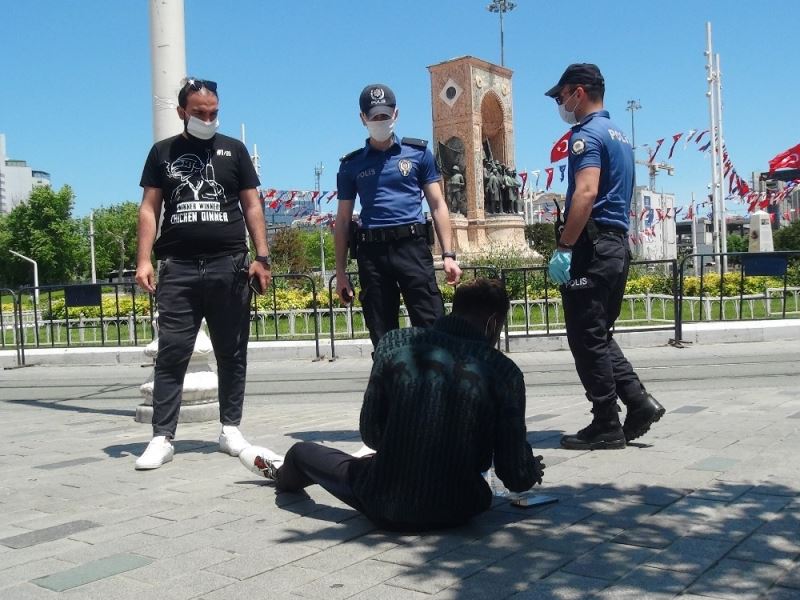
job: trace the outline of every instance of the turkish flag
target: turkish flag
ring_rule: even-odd
[[[800,143],[794,147],[789,149],[784,152],[779,154],[769,161],[769,171],[772,172],[781,169],[790,169],[800,168]]]
[[[694,205],[695,204],[691,203],[686,216],[689,221],[693,220],[694,216]]]
[[[546,190],[549,190],[552,183],[554,170],[553,168],[546,168],[545,171],[547,175],[546,186]]]
[[[569,146],[568,142],[573,131],[569,130],[557,141],[551,150],[550,161],[554,163],[568,157],[569,153]]]

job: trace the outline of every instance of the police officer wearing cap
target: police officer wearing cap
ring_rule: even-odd
[[[630,256],[628,245],[629,213],[633,191],[634,157],[631,144],[603,107],[605,86],[603,77],[595,64],[570,64],[557,84],[545,93],[556,100],[560,116],[573,127],[569,141],[568,186],[565,204],[565,220],[549,268],[549,276],[560,285],[568,340],[580,379],[592,404],[593,419],[590,425],[575,434],[561,437],[561,446],[568,449],[608,449],[625,447],[626,443],[646,433],[652,424],[662,417],[665,410],[645,389],[610,332],[620,312],[629,268]],[[621,425],[618,413],[617,396],[626,406],[625,422]]]
[[[442,256],[447,283],[458,284],[461,272],[452,249],[449,213],[440,187],[441,175],[426,141],[413,138],[399,138],[393,133],[398,114],[394,92],[384,84],[372,84],[364,88],[359,97],[360,119],[370,134],[364,146],[344,156],[337,176],[338,204],[335,233],[337,290],[342,303],[350,304],[353,293],[346,271],[347,254],[352,217],[356,195],[361,202],[360,225],[355,233],[359,277],[361,288],[360,298],[367,326],[374,347],[387,331],[398,328],[401,292],[413,326],[429,326],[444,313],[443,299],[437,285],[428,240],[426,220],[422,208],[422,193],[427,200],[435,229],[443,251]]]

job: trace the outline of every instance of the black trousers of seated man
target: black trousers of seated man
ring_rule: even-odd
[[[360,287],[360,299],[367,327],[374,347],[387,331],[399,328],[399,310],[401,292],[412,326],[427,327],[444,314],[444,303],[436,281],[432,255],[425,237],[412,237],[394,241],[361,243],[358,247],[358,264]]]
[[[593,241],[584,230],[573,250],[570,281],[561,288],[568,342],[575,361],[576,369],[596,417],[616,418],[618,395],[625,405],[636,404],[644,395],[643,387],[636,373],[613,337],[612,330],[621,310],[630,261],[627,236],[617,231],[601,230]]]
[[[360,512],[364,512],[362,504],[353,491],[352,483],[361,471],[373,460],[373,456],[356,457],[336,449],[311,442],[297,442],[286,453],[283,464],[277,471],[275,483],[277,491],[297,492],[313,484],[318,484],[335,497]]]

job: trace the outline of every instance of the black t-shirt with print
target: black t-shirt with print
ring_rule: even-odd
[[[259,187],[259,180],[245,146],[239,140],[217,133],[212,139],[205,141],[178,135],[155,143],[146,160],[140,183],[142,187],[161,188],[163,196],[163,219],[161,233],[154,246],[155,258],[208,258],[246,251],[245,223],[239,201],[239,191]]]

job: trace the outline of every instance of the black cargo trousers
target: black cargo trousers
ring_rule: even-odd
[[[568,341],[575,363],[577,372],[586,392],[587,398],[593,403],[595,412],[616,411],[617,395],[626,404],[641,397],[642,387],[639,378],[613,338],[612,329],[621,309],[630,263],[627,235],[622,231],[599,228],[590,235],[585,229],[574,246],[570,274],[571,278],[561,289]]]
[[[412,326],[427,327],[444,314],[443,298],[436,282],[431,251],[424,236],[417,236],[399,240],[359,243],[357,259],[360,285],[360,299],[367,327],[374,347],[387,331],[399,328],[399,310],[401,292]]]
[[[248,282],[249,256],[243,252],[232,255],[200,259],[183,259],[169,258],[161,261],[156,294],[158,313],[158,350],[154,372],[153,409],[153,434],[174,438],[178,420],[184,379],[202,319],[206,320],[217,363],[220,418],[222,425],[239,425],[241,421],[245,387],[250,316],[249,303],[251,297]]]

